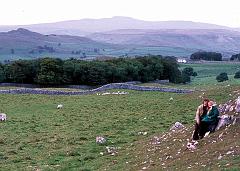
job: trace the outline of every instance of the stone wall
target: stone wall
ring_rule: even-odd
[[[142,91],[158,91],[162,92],[181,93],[190,93],[194,91],[192,90],[181,89],[171,88],[151,87],[147,86],[139,86],[130,84],[122,83],[111,83],[113,84],[108,84],[98,88],[90,90],[80,91],[68,91],[50,90],[37,89],[29,88],[12,89],[8,90],[0,90],[0,94],[36,94],[55,95],[80,95],[93,94],[99,92],[108,90],[113,89],[124,89]]]

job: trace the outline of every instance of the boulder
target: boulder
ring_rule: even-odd
[[[0,121],[6,121],[7,117],[8,116],[4,113],[0,113]]]
[[[179,122],[177,122],[169,129],[172,131],[180,130],[185,127],[184,125]]]

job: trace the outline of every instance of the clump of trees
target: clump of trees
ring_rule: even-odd
[[[202,51],[204,52],[197,52],[193,53],[190,57],[191,60],[200,60],[215,61],[222,61],[222,55],[221,53],[213,52],[208,52]]]
[[[235,80],[236,79],[240,78],[240,71],[237,71],[234,76]]]
[[[193,71],[195,70],[191,67],[187,67],[183,69],[182,74],[182,82],[185,83],[192,81],[191,80],[191,76],[195,76],[193,77],[197,76],[197,73]]]
[[[26,83],[51,85],[68,84],[104,85],[103,84],[118,82],[135,81],[147,82],[152,81],[158,79],[160,80],[167,79],[171,82],[176,83],[183,83],[182,72],[178,69],[178,65],[174,57],[150,56],[145,57],[127,58],[119,58],[102,61],[95,60],[93,61],[86,61],[74,59],[63,60],[55,58],[44,58],[32,60],[19,60],[15,61],[5,64],[0,64],[0,82]]]
[[[238,54],[232,55],[230,59],[230,60],[234,61],[232,60],[236,60],[240,61],[240,53]]]
[[[228,80],[228,76],[227,73],[223,72],[225,73],[220,73],[216,78],[217,81],[220,82],[227,81]]]

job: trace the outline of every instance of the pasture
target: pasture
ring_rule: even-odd
[[[65,96],[29,95],[18,95],[0,94],[0,112],[6,113],[8,118],[6,122],[0,122],[0,170],[106,170],[126,170],[139,169],[138,165],[142,158],[135,157],[144,153],[140,148],[155,135],[167,131],[177,120],[187,126],[192,126],[196,108],[201,102],[200,95],[204,92],[204,96],[222,103],[235,97],[228,95],[240,88],[238,80],[230,80],[224,83],[216,83],[210,78],[215,78],[215,73],[206,77],[206,73],[216,72],[212,67],[207,66],[209,72],[205,72],[204,66],[193,67],[199,74],[190,85],[166,85],[172,87],[180,87],[191,88],[198,87],[196,92],[189,94],[180,94],[157,92],[145,92],[125,90],[130,93],[127,95],[103,95]],[[96,136],[103,136],[107,138],[107,143],[102,145],[96,144],[95,140]],[[117,147],[118,154],[114,155],[107,154],[106,150],[106,146]],[[226,68],[234,73],[232,68],[237,67],[230,65]],[[58,104],[63,104],[63,109],[56,108]],[[209,83],[205,85],[203,79],[209,80]],[[144,136],[139,132],[148,132]],[[140,150],[139,154],[135,149]],[[208,168],[212,168],[210,163]],[[169,100],[172,96],[173,100]],[[180,161],[179,165],[183,165]]]

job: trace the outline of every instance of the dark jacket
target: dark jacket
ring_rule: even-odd
[[[208,122],[210,124],[216,124],[218,121],[219,112],[216,106],[212,106],[212,109],[209,110],[206,115],[202,116],[201,121]]]

